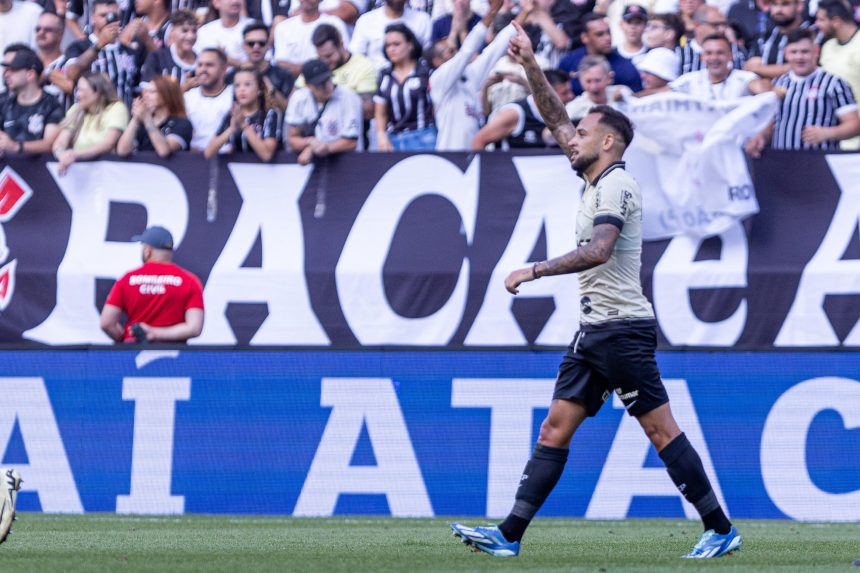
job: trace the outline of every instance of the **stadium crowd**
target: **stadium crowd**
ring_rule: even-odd
[[[615,103],[673,90],[706,100],[741,98],[773,90],[782,101],[773,125],[747,142],[747,151],[755,157],[765,149],[860,149],[860,125],[855,98],[860,88],[860,0],[727,0],[529,0],[208,0],[20,0],[0,0],[0,46],[2,61],[0,153],[55,154],[61,174],[78,162],[113,152],[125,157],[138,151],[154,151],[163,157],[188,150],[209,156],[240,151],[251,152],[268,162],[280,148],[294,151],[304,165],[329,154],[359,151],[475,150],[554,146],[530,94],[523,70],[506,53],[517,23],[526,30],[545,73],[575,122],[593,105]]]

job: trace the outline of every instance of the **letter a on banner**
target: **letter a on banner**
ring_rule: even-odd
[[[430,517],[434,513],[391,380],[364,378],[323,378],[321,405],[333,409],[294,510],[296,516],[332,516],[340,494],[386,494],[392,515]],[[363,424],[366,428],[377,462],[377,466],[349,466],[359,439]]]
[[[590,519],[622,519],[626,517],[634,497],[641,496],[678,497],[681,501],[687,519],[699,519],[695,507],[685,500],[671,480],[664,467],[646,469],[644,465],[652,446],[636,419],[625,414],[611,447],[585,516]],[[727,515],[729,514],[706,442],[686,382],[682,380],[663,380],[671,401],[673,413],[693,446],[699,454],[717,499]],[[613,408],[624,409],[623,402],[613,393]]]
[[[504,278],[513,270],[531,265],[530,257],[543,227],[545,231],[548,258],[563,255],[576,247],[575,224],[580,191],[584,183],[573,174],[567,157],[554,155],[538,157],[516,157],[512,159],[523,184],[525,198],[516,224],[505,251],[493,271],[482,306],[465,340],[466,346],[497,345],[522,345],[527,342],[512,312],[513,297],[503,288]],[[578,278],[574,275],[562,275],[546,281],[531,282],[521,288],[518,298],[554,298],[555,310],[535,341],[539,345],[566,345],[572,336],[571,325],[576,323],[579,315]]]
[[[0,378],[0,456],[0,461],[3,458],[17,419],[29,463],[13,465],[26,477],[21,490],[38,494],[42,511],[58,513],[83,513],[83,508],[43,378]]]

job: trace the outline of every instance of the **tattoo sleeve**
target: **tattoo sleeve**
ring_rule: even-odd
[[[539,263],[535,269],[539,277],[575,273],[598,266],[609,260],[620,232],[619,228],[609,223],[594,226],[590,242],[564,255]]]
[[[568,116],[564,106],[559,97],[546,78],[535,60],[532,59],[526,62],[525,69],[527,78],[536,104],[545,123],[560,146],[568,157],[572,154],[567,142],[575,135],[575,129]]]

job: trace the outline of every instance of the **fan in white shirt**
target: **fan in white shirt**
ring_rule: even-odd
[[[377,70],[384,68],[388,63],[383,53],[385,30],[389,25],[401,22],[410,28],[425,49],[429,47],[432,29],[430,17],[426,12],[415,11],[406,6],[406,0],[385,0],[385,5],[361,15],[356,23],[349,46],[349,52],[358,53],[370,58]]]
[[[770,89],[770,83],[751,72],[733,69],[732,60],[731,44],[725,36],[715,34],[704,39],[702,43],[702,69],[684,74],[670,84],[672,90],[707,100],[727,100],[761,93]]]
[[[203,50],[198,56],[195,77],[198,81],[198,86],[185,92],[184,99],[186,111],[193,128],[193,135],[191,143],[191,149],[199,151],[205,150],[221,123],[225,114],[233,107],[233,90],[232,85],[226,85],[227,63],[223,53],[216,49],[211,48]]]
[[[344,22],[338,17],[321,13],[319,9],[321,0],[299,0],[299,9],[298,14],[282,22],[275,27],[274,34],[274,58],[279,66],[288,70],[297,78],[301,73],[301,68],[304,63],[317,57],[316,49],[311,40],[313,33],[320,24],[328,24],[334,26],[343,38],[348,38],[348,33]]]
[[[243,47],[243,33],[245,26],[254,21],[242,15],[246,8],[245,0],[221,0],[219,10],[220,18],[206,24],[199,28],[196,42],[194,46],[194,52],[199,54],[206,48],[219,48],[225,52],[230,66],[238,66],[248,59]]]

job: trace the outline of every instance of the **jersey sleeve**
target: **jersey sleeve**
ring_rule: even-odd
[[[193,126],[189,119],[183,118],[177,118],[173,126],[173,131],[168,137],[174,138],[181,143],[181,150],[189,150],[192,138],[193,138]]]
[[[275,109],[269,109],[266,114],[263,124],[261,136],[264,139],[273,139],[280,140],[281,130],[281,117],[279,112]]]
[[[632,188],[622,182],[611,180],[602,182],[598,186],[596,192],[596,208],[593,223],[594,227],[601,224],[611,224],[621,230],[633,210],[634,193]]]
[[[189,273],[190,283],[190,291],[185,310],[188,310],[194,308],[204,309],[204,301],[202,285],[199,279],[194,275]]]
[[[124,294],[124,285],[127,280],[127,275],[117,280],[111,289],[105,302],[107,304],[108,304],[125,310],[123,292]]]

